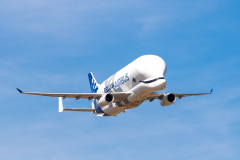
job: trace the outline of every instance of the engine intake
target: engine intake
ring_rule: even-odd
[[[101,107],[111,104],[114,100],[114,96],[113,95],[108,93],[109,94],[105,94],[102,96],[101,97],[98,101],[97,103],[99,107]]]
[[[164,96],[161,101],[161,105],[164,106],[172,105],[176,100],[176,95],[172,93],[171,93],[164,95]]]

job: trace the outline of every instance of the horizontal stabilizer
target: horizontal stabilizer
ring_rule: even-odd
[[[95,111],[95,109],[80,109],[75,108],[71,109],[63,109],[63,111],[77,111],[90,112]]]
[[[89,112],[96,111],[93,109],[79,109],[75,108],[71,109],[65,109],[63,108],[62,97],[59,97],[59,112],[62,113],[64,111],[78,111]]]

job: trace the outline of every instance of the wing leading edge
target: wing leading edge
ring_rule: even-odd
[[[81,99],[81,98],[90,100],[94,99],[98,99],[104,94],[96,93],[48,93],[32,92],[24,92],[21,90],[17,88],[17,89],[21,94],[38,95],[42,96],[57,97],[62,97],[63,99],[68,98],[75,98],[76,100]],[[119,92],[115,93],[110,93],[114,95],[114,101],[115,103],[121,101],[122,101],[128,97],[131,93],[122,92]]]
[[[162,100],[162,99],[166,93],[156,93],[152,92],[154,93],[149,94],[146,99],[147,100],[153,101],[154,99],[158,99]],[[210,89],[212,90],[208,93],[200,93],[186,94],[178,94],[172,93],[174,94],[180,99],[184,97],[193,96],[197,96],[201,95],[212,94],[213,89]]]

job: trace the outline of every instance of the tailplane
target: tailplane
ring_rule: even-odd
[[[91,71],[88,75],[90,86],[92,94],[93,93],[97,93],[99,84],[97,82],[92,73]]]

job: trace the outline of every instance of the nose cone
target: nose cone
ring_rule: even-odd
[[[167,71],[167,67],[165,62],[161,57],[154,55],[144,55],[146,56],[142,56],[135,60],[133,63],[137,71],[143,78],[144,79],[146,79],[154,77],[165,77]]]

